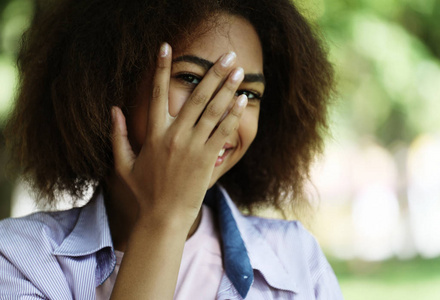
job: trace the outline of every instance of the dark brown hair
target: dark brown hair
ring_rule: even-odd
[[[154,69],[156,54],[161,43],[166,40],[173,46],[192,36],[195,28],[205,20],[220,13],[228,13],[244,17],[255,27],[262,42],[266,88],[262,103],[257,137],[242,160],[220,179],[238,205],[251,208],[258,204],[270,204],[280,208],[284,197],[293,194],[293,206],[304,200],[304,186],[309,177],[309,167],[315,155],[321,151],[323,130],[327,127],[326,112],[333,85],[333,72],[319,38],[304,18],[289,0],[176,0],[172,1],[158,0],[61,0],[41,10],[24,36],[18,62],[21,79],[17,102],[6,129],[7,144],[14,161],[39,194],[50,203],[55,203],[58,191],[68,192],[75,198],[81,197],[89,184],[100,184],[113,170],[110,134],[111,130],[110,108],[115,105],[126,108],[135,96],[139,85],[146,73]]]

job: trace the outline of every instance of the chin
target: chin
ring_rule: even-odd
[[[209,189],[215,185],[219,180],[219,179],[227,173],[232,167],[233,166],[229,167],[229,166],[225,169],[214,169],[214,171],[211,177],[211,179],[209,183],[208,189]]]
[[[213,181],[211,182],[210,183],[208,187],[208,190],[214,186],[217,181]]]
[[[208,189],[212,188],[218,181],[219,180],[219,176],[218,178],[214,173],[209,183]]]
[[[214,170],[214,172],[209,183],[208,189],[212,188],[218,181],[220,178],[220,177],[224,175],[224,173],[220,174],[217,174],[215,171],[217,170]]]

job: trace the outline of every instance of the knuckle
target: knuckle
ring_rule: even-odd
[[[222,113],[221,108],[214,104],[208,106],[206,111],[208,115],[208,116],[213,117],[219,117]]]
[[[180,149],[181,145],[181,139],[180,139],[178,134],[174,134],[170,139],[168,145],[168,150],[171,152],[173,152],[179,149]]]
[[[162,93],[162,89],[160,85],[154,85],[153,88],[152,93],[152,97],[153,99],[157,99],[160,98],[160,97]]]
[[[225,72],[223,72],[223,70],[217,66],[215,66],[212,68],[212,72],[216,77],[221,79],[222,78],[225,76]]]
[[[156,68],[159,69],[166,69],[168,66],[167,61],[163,59],[159,59],[156,65]]]
[[[196,106],[205,104],[208,101],[209,97],[205,94],[197,93],[191,97],[190,102],[191,103]]]
[[[233,116],[237,118],[240,118],[243,112],[243,110],[235,108],[233,108],[230,113]]]
[[[230,95],[232,96],[233,94],[234,96],[237,89],[237,86],[235,84],[231,84],[229,83],[225,85],[225,87],[227,91],[229,94]]]
[[[232,128],[231,128],[227,126],[220,126],[218,129],[221,135],[227,137],[225,136],[229,136],[232,132],[233,131]]]
[[[236,91],[238,87],[238,83],[236,82],[226,81],[226,84],[225,82],[224,87],[229,93],[234,94],[235,94]]]

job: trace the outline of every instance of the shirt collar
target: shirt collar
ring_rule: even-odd
[[[93,198],[81,209],[76,223],[71,232],[63,241],[59,246],[54,249],[53,254],[59,256],[81,257],[94,254],[97,262],[95,276],[95,285],[99,286],[108,278],[113,271],[116,265],[116,258],[113,247],[104,201],[103,193],[100,187],[95,192]]]
[[[235,249],[242,249],[239,257],[248,256],[252,269],[260,271],[268,284],[274,288],[298,293],[297,282],[301,282],[301,274],[295,270],[288,270],[284,267],[279,258],[261,234],[245,216],[243,216],[231,199],[225,189],[219,185],[215,185],[212,189],[220,199],[214,199],[217,201],[223,201],[227,204],[222,206],[222,210],[229,210],[233,218],[227,220],[221,219],[219,221],[234,231],[241,240],[233,242],[233,244],[244,243],[245,248],[235,247]],[[109,264],[105,266],[98,266],[98,272],[97,285],[101,284],[113,271],[116,260],[113,249],[113,245],[106,212],[102,190],[98,189],[91,200],[81,209],[76,224],[71,232],[53,252],[54,255],[78,257],[98,253],[97,258],[102,262],[109,261]],[[110,261],[99,255],[99,251],[105,248],[111,249],[110,253],[101,253],[106,256],[110,255]],[[246,264],[236,262],[235,269],[246,268]],[[234,261],[233,255],[229,255],[223,259]],[[222,240],[227,240],[228,236],[221,232],[221,236]],[[237,288],[239,283],[230,278],[233,285]],[[212,202],[213,199],[208,199],[204,202]],[[238,273],[242,270],[236,270]],[[246,273],[245,269],[242,273]]]
[[[54,251],[53,255],[70,256],[83,256],[95,253],[106,247],[113,247],[107,216],[105,208],[103,194],[99,188],[95,193],[93,197],[81,210],[75,225],[72,231]]]
[[[260,271],[268,284],[274,288],[298,293],[298,287],[297,283],[302,281],[301,279],[302,275],[295,270],[289,270],[282,264],[280,259],[272,249],[266,240],[253,224],[249,221],[247,217],[243,216],[234,203],[224,188],[219,185],[217,185],[220,195],[227,204],[226,208],[229,208],[236,224],[236,228],[239,232],[247,250],[247,254],[253,269]],[[222,235],[222,240],[229,238]]]

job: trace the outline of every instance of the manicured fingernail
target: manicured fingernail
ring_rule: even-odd
[[[242,80],[244,76],[244,72],[242,68],[238,68],[234,70],[231,76],[231,79],[236,82],[240,81]]]
[[[246,95],[240,95],[238,99],[237,98],[237,103],[240,108],[241,106],[241,108],[246,106],[248,100]]]
[[[224,56],[223,56],[221,60],[221,64],[223,67],[227,67],[231,66],[234,61],[236,57],[236,56],[235,52],[232,51],[230,52]]]
[[[162,57],[166,57],[169,53],[170,47],[168,43],[164,43],[164,45],[163,43],[160,49],[160,56]]]

